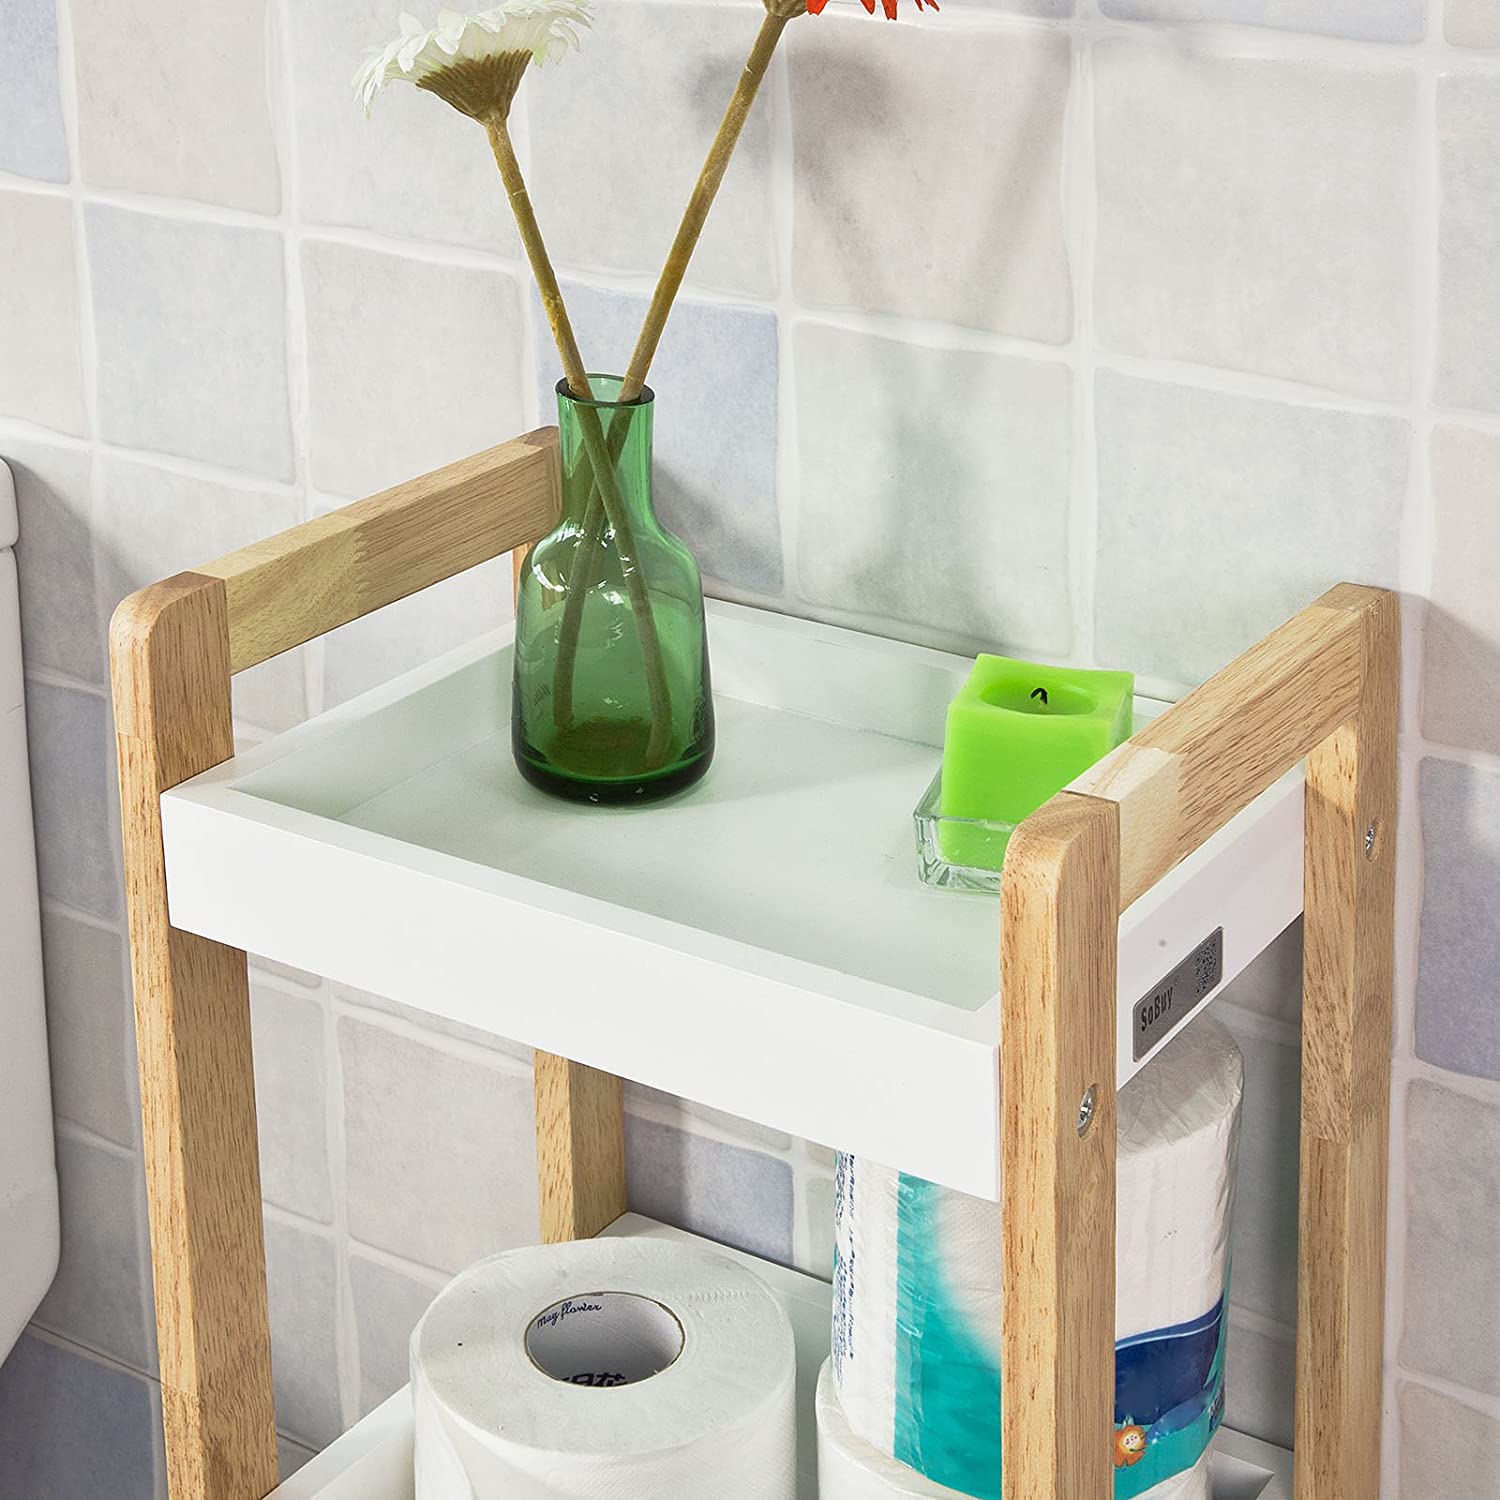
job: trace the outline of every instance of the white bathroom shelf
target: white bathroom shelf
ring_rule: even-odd
[[[409,1388],[401,1389],[271,1493],[267,1500],[414,1500],[413,1461],[413,1426]],[[831,1321],[831,1288],[828,1283],[719,1245],[634,1214],[627,1214],[603,1230],[603,1234],[668,1238],[726,1254],[763,1277],[786,1308],[796,1337],[798,1366],[798,1454],[799,1500],[817,1500],[814,1398],[818,1373],[829,1352]],[[1292,1500],[1292,1457],[1285,1450],[1222,1428],[1216,1438],[1212,1475],[1212,1500]]]
[[[729,604],[709,604],[719,752],[706,781],[689,796],[644,810],[566,806],[526,785],[511,764],[508,636],[470,646],[164,793],[161,808],[172,925],[814,1140],[825,1141],[977,1196],[998,1196],[998,897],[931,890],[918,881],[911,814],[939,760],[945,708],[971,665],[965,658]],[[1153,1055],[1133,1056],[1133,1008],[1208,936],[1222,928],[1226,984],[1302,911],[1303,795],[1301,770],[1286,776],[1124,912],[1119,925],[1118,1084]],[[1165,706],[1138,699],[1138,723]]]

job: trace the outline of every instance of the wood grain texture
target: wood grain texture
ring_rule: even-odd
[[[1071,791],[1113,801],[1120,806],[1122,850],[1120,909],[1126,908],[1355,712],[1361,684],[1361,612],[1386,596],[1384,591],[1341,583],[1111,753],[1070,785]]]
[[[172,1500],[258,1500],[277,1484],[277,1467],[246,964],[242,953],[170,927],[160,815],[160,793],[233,754],[226,589],[218,579],[183,573],[123,601],[110,629],[129,924],[168,1476]]]
[[[1383,1319],[1392,994],[1400,627],[1396,596],[1367,593],[1338,596],[1358,634],[1359,687],[1354,712],[1310,754],[1307,769],[1296,1478],[1298,1500],[1367,1500],[1379,1493],[1382,1421]]]
[[[1115,1035],[1119,825],[1114,803],[1062,792],[1020,826],[1009,845],[1002,878],[1001,1091],[1003,1267],[1002,1356],[1003,1500],[1105,1500],[1112,1492],[1111,1440],[1114,1426],[1116,1112]],[[1093,1089],[1093,1119],[1082,1137],[1078,1129],[1080,1102]]]
[[[541,536],[554,526],[561,510],[556,428],[543,428],[203,565],[198,572],[224,581],[228,599],[231,669],[237,672]]]
[[[534,1053],[534,1077],[539,1195],[542,1240],[548,1244],[592,1237],[626,1211],[623,1085],[618,1077],[551,1054]]]

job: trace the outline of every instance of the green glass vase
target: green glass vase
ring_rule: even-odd
[[[590,375],[593,399],[576,398],[564,380],[557,385],[562,469],[562,524],[533,548],[521,573],[518,591],[513,681],[513,754],[522,775],[535,786],[560,797],[602,803],[645,802],[683,790],[704,776],[713,754],[714,726],[701,579],[688,547],[659,523],[652,504],[653,393],[647,388],[634,402],[619,402],[620,378]]]

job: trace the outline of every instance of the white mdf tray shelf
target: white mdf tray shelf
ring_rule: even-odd
[[[647,808],[571,807],[525,785],[510,760],[508,634],[478,642],[165,793],[162,814],[171,921],[179,927],[809,1139],[836,1145],[977,1196],[998,1197],[999,898],[929,889],[917,877],[911,813],[939,762],[945,709],[971,664],[955,656],[729,604],[709,604],[719,746],[709,777],[689,795]],[[1123,914],[1120,922],[1118,1084],[1145,1062],[1132,1058],[1132,1007],[1219,927],[1226,984],[1302,911],[1302,774],[1286,776]],[[1138,722],[1165,706],[1138,699]]]
[[[267,1500],[414,1500],[412,1416],[409,1387],[395,1394],[271,1493]],[[627,1214],[604,1230],[603,1234],[668,1238],[727,1255],[762,1276],[786,1308],[796,1337],[798,1372],[798,1500],[817,1500],[815,1394],[818,1373],[829,1352],[831,1321],[831,1287],[827,1283],[633,1214]],[[1222,1428],[1216,1438],[1212,1474],[1212,1500],[1292,1500],[1292,1456],[1287,1451]]]

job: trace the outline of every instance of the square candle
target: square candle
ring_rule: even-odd
[[[939,847],[944,859],[956,866],[999,870],[1010,830],[1132,733],[1134,674],[1050,667],[992,655],[981,655],[947,713],[941,780]]]

